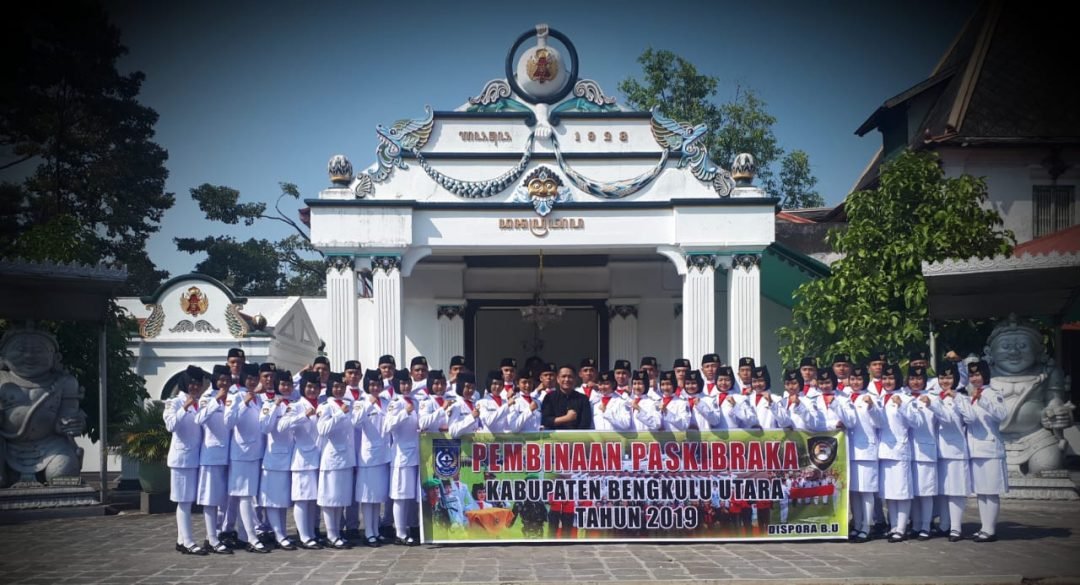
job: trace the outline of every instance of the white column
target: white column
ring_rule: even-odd
[[[628,304],[614,304],[609,307],[609,358],[612,364],[618,359],[629,359],[635,366],[639,357],[637,336],[638,306]]]
[[[732,266],[728,273],[728,307],[729,363],[736,363],[739,358],[744,356],[753,357],[756,363],[761,364],[761,343],[760,266],[761,256],[757,254],[739,254],[732,257]]]
[[[713,351],[715,336],[715,267],[717,259],[715,255],[693,254],[686,257],[687,271],[683,281],[682,340],[682,356],[690,360],[691,364],[698,364],[702,356]]]
[[[401,259],[397,256],[373,256],[372,260],[373,282],[373,295],[375,303],[375,354],[379,356],[388,354],[394,356],[396,363],[402,364],[404,357],[402,308]]]
[[[331,368],[335,371],[341,371],[346,360],[357,359],[358,351],[357,278],[354,267],[354,258],[350,255],[327,256],[327,275],[326,292],[330,315],[330,334],[327,346],[327,352]]]
[[[433,369],[442,368],[448,371],[451,358],[456,355],[464,355],[464,323],[463,316],[465,308],[463,304],[452,304],[448,305],[438,305],[437,310],[438,336],[438,352],[432,361]]]

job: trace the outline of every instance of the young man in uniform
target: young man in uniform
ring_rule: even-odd
[[[446,398],[457,398],[459,394],[458,376],[466,370],[465,361],[465,357],[458,355],[454,355],[450,361],[448,382],[446,394]]]
[[[410,372],[412,383],[412,392],[425,401],[428,397],[427,384],[429,365],[425,356],[416,356],[411,360],[410,367]]]
[[[598,394],[594,395],[596,388],[596,380],[598,373],[596,360],[592,358],[583,358],[579,364],[578,373],[580,384],[577,388],[577,391],[583,394],[589,399],[590,403],[598,399]],[[557,371],[556,380],[559,386]]]
[[[502,385],[502,390],[506,393],[512,393],[516,381],[517,367],[517,362],[515,358],[506,357],[502,359],[500,363],[500,369]]]
[[[533,395],[535,399],[541,403],[545,397],[558,389],[556,384],[557,366],[553,363],[544,363],[539,372],[539,383]]]
[[[614,390],[616,394],[625,399],[630,398],[630,379],[632,370],[630,360],[620,359],[615,362],[612,374],[612,381],[614,386]]]
[[[246,361],[245,352],[239,348],[230,348],[227,353],[227,361],[226,361],[230,376],[230,386],[241,385],[241,370]]]
[[[676,397],[681,397],[682,395],[686,376],[689,372],[691,368],[691,364],[689,360],[685,358],[677,358],[673,364],[673,370],[676,380],[675,390],[674,392]]]
[[[647,376],[646,389],[646,393],[651,394],[659,393],[658,386],[659,369],[657,357],[649,356],[641,357],[639,371],[644,372]]]
[[[851,362],[847,354],[836,354],[833,359],[832,368],[833,378],[835,379],[834,388],[834,392],[842,395],[846,395],[846,384],[851,372],[852,366]],[[819,384],[821,380],[820,374],[818,380]]]
[[[752,393],[751,382],[752,373],[756,366],[754,358],[750,357],[740,357],[738,361],[737,370],[738,377],[735,381],[736,387],[741,394],[745,396]]]
[[[704,384],[701,388],[701,391],[704,396],[713,396],[716,392],[716,381],[718,368],[722,365],[719,355],[715,353],[709,353],[702,357],[701,369],[700,369]]]
[[[882,378],[883,372],[888,360],[887,355],[884,351],[878,350],[874,350],[871,354],[867,364],[867,371],[869,378],[866,382],[867,386],[867,391],[876,399],[880,401],[882,390]]]
[[[393,398],[394,390],[394,381],[396,370],[396,359],[391,355],[387,354],[380,357],[378,363],[378,368],[385,393],[387,398]]]

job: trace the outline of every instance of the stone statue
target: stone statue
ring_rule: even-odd
[[[79,406],[83,391],[74,377],[62,369],[58,344],[53,336],[43,331],[31,329],[13,329],[6,332],[0,340],[0,449],[0,486],[25,486],[40,485],[40,478],[49,483],[58,478],[79,477],[82,464],[82,451],[75,445],[74,437],[84,433],[86,416]]]
[[[1062,432],[1073,425],[1073,405],[1065,401],[1067,391],[1062,370],[1054,364],[1045,349],[1042,335],[1034,324],[1017,318],[1014,313],[1008,319],[999,323],[988,338],[984,357],[991,367],[991,387],[1001,393],[1005,401],[1008,413],[1000,428],[1006,443],[1006,459],[1010,475],[1024,477],[1056,477],[1064,467],[1064,453],[1066,442]]]

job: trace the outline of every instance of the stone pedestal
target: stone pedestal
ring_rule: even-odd
[[[0,511],[14,511],[47,508],[54,508],[88,506],[95,506],[99,504],[99,492],[93,487],[73,481],[71,485],[60,485],[25,487],[16,486],[0,490]]]
[[[141,492],[140,497],[140,511],[145,514],[155,514],[174,513],[176,510],[176,503],[171,501],[168,493],[155,493]]]
[[[1009,492],[1003,495],[1002,499],[1031,500],[1080,500],[1077,485],[1065,475],[1059,478],[1008,478]]]

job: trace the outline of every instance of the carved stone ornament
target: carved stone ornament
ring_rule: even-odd
[[[733,257],[732,264],[733,269],[739,268],[748,272],[755,268],[760,268],[761,256],[758,254],[738,254]]]
[[[144,306],[152,312],[139,326],[141,337],[148,339],[155,338],[161,333],[164,323],[165,314],[163,309],[160,304],[153,304]]]
[[[353,268],[353,257],[349,255],[333,255],[326,258],[327,271],[328,273],[333,270],[340,273],[345,271],[345,270]]]
[[[401,266],[401,258],[398,256],[373,256],[371,260],[372,270],[374,272],[381,270],[388,274],[394,271],[400,270]]]
[[[638,314],[638,309],[636,305],[613,305],[609,307],[609,318],[613,319],[617,316],[625,319],[631,317],[637,318]]]
[[[459,317],[464,313],[465,307],[464,305],[438,305],[437,310],[437,319],[445,317],[450,320]]]
[[[178,322],[175,326],[169,329],[170,332],[177,333],[199,332],[204,333],[219,333],[220,331],[207,321],[201,319],[194,322],[184,319]]]
[[[238,339],[243,338],[248,334],[249,329],[246,321],[239,312],[241,305],[235,303],[228,305],[225,314],[226,323],[230,333],[233,337]]]
[[[488,82],[478,96],[468,98],[468,102],[473,105],[490,105],[495,103],[504,98],[510,97],[512,92],[509,84],[503,79],[495,79]]]
[[[717,256],[708,254],[689,254],[686,258],[688,269],[693,270],[697,270],[703,272],[708,268],[712,268],[714,269],[717,263]]]
[[[63,368],[58,344],[54,336],[38,329],[10,329],[0,339],[0,422],[3,447],[0,451],[0,487],[40,487],[39,475],[51,486],[74,482],[78,486],[82,462],[82,451],[73,440],[85,431],[86,415],[79,407],[84,391],[76,379]]]
[[[334,185],[341,186],[347,186],[353,179],[353,166],[346,156],[341,154],[336,154],[328,161],[328,174],[331,181]]]
[[[590,79],[582,79],[577,82],[573,89],[573,95],[584,99],[598,106],[604,106],[616,103],[616,98],[605,95],[598,83]]]
[[[735,156],[732,167],[732,177],[738,186],[750,186],[756,174],[756,164],[752,155],[745,153],[741,153]]]

